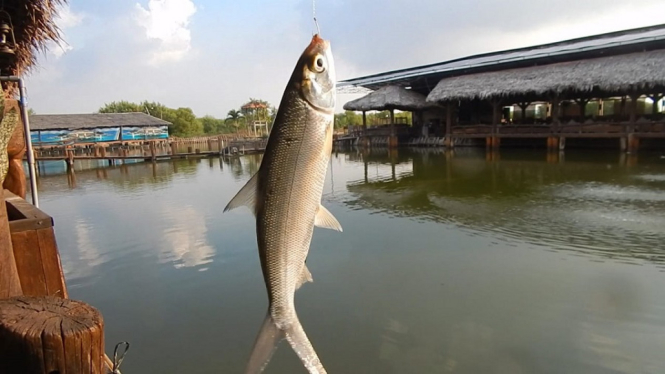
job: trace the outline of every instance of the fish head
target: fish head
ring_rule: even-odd
[[[333,56],[331,51],[330,42],[321,38],[316,34],[312,39],[310,45],[306,48],[301,57],[300,62],[302,75],[300,81],[301,92],[304,99],[311,105],[316,108],[325,112],[334,112],[336,97],[336,80]]]

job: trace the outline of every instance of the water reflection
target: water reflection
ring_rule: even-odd
[[[548,155],[531,152],[506,154],[500,159],[481,157],[485,150],[463,149],[454,152],[422,151],[418,154],[400,150],[400,156],[390,164],[411,162],[411,173],[400,173],[398,180],[381,172],[382,178],[374,178],[367,171],[383,163],[373,163],[371,153],[356,162],[363,162],[365,173],[364,179],[350,182],[347,187],[353,198],[344,202],[355,209],[370,209],[397,216],[452,224],[464,230],[473,230],[476,234],[499,235],[537,245],[546,245],[561,250],[570,250],[607,259],[663,261],[665,254],[665,185],[654,183],[660,175],[665,175],[665,162],[646,162],[638,167],[617,163],[616,156],[602,157],[570,153],[564,162],[560,158],[556,163],[542,162]]]
[[[215,251],[208,243],[206,239],[207,228],[205,219],[203,215],[190,205],[183,208],[176,208],[167,206],[162,208],[162,212],[165,218],[169,220],[168,228],[164,229],[164,248],[160,256],[164,262],[172,262],[176,268],[197,266],[206,264],[212,261]],[[201,272],[208,268],[200,268]]]
[[[324,203],[345,227],[343,235],[316,229],[308,261],[317,287],[303,286],[296,299],[299,315],[325,366],[332,373],[664,373],[662,353],[665,348],[665,282],[662,269],[665,159],[644,153],[632,161],[615,153],[566,151],[565,155],[503,150],[489,155],[482,149],[458,149],[453,153],[435,149],[384,151],[334,153],[324,189]],[[40,174],[43,210],[54,216],[57,237],[71,297],[89,302],[103,312],[108,347],[123,339],[131,342],[135,353],[122,364],[127,372],[242,372],[255,338],[257,321],[265,315],[265,291],[258,258],[252,213],[241,210],[221,214],[224,206],[258,168],[260,156],[236,157],[76,168],[74,175],[52,171]],[[300,373],[304,371],[296,355],[286,349],[274,357],[266,373]]]

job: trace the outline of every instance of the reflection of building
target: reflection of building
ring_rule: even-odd
[[[31,131],[31,137],[34,145],[48,145],[80,143],[108,142],[126,140],[138,140],[163,139],[168,138],[168,122],[140,112],[131,113],[106,113],[84,114],[50,115],[30,115]]]
[[[632,139],[641,138],[645,142],[652,142],[654,138],[665,139],[665,63],[665,24],[593,36],[543,45],[483,54],[438,63],[365,76],[340,82],[340,90],[354,91],[352,87],[373,90],[367,97],[392,87],[423,96],[425,102],[439,107],[423,108],[423,102],[405,109],[414,111],[412,137],[445,137],[447,145],[457,144],[460,139],[479,139],[478,143],[492,145],[515,143],[522,139],[548,139],[548,147],[564,146],[566,138],[574,138],[573,143],[588,143],[588,139],[615,139],[610,142],[628,148],[636,147],[640,144]],[[372,110],[399,109],[410,100],[404,92],[385,105],[377,107],[370,105],[350,110]]]

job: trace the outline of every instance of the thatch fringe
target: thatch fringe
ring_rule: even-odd
[[[434,105],[426,101],[426,96],[417,92],[412,91],[399,86],[385,86],[365,96],[355,100],[347,102],[343,107],[345,110],[360,111],[367,111],[376,110],[380,111],[393,109],[411,111],[425,109]]]
[[[588,92],[596,90],[609,93],[627,92],[631,90],[645,91],[662,89],[665,85],[665,50],[651,51],[530,67],[483,73],[465,75],[442,79],[427,97],[427,102],[440,102],[454,100],[486,99],[519,96],[557,94],[572,92]]]
[[[15,0],[15,1],[2,1],[2,9],[8,13],[11,18],[16,45],[16,59],[3,70],[3,74],[21,76],[35,66],[38,52],[46,53],[48,42],[60,43],[62,40],[61,31],[55,23],[58,9],[65,4],[68,0]],[[17,92],[16,83],[3,83],[3,89],[5,97],[13,97]]]

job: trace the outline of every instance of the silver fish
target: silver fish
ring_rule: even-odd
[[[268,312],[258,336],[245,373],[259,373],[263,371],[280,341],[285,337],[310,373],[326,373],[296,314],[294,299],[295,291],[304,283],[313,281],[305,263],[309,250],[314,226],[342,231],[341,225],[321,203],[324,181],[331,154],[336,90],[334,63],[330,43],[316,34],[300,57],[285,90],[273,125],[259,170],[228,204],[224,211],[247,205],[256,215],[256,231],[260,260],[269,300]]]

